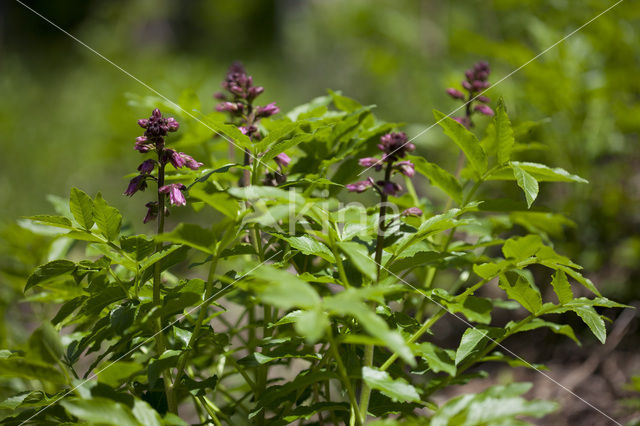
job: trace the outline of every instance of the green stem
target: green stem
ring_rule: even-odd
[[[380,282],[381,275],[383,250],[386,227],[385,223],[386,211],[386,205],[388,198],[387,194],[382,189],[378,222],[378,230],[376,242],[375,262],[377,267],[376,283]],[[361,385],[360,402],[360,417],[366,421],[371,392],[370,386],[363,380]],[[364,352],[363,367],[373,367],[374,345],[369,344],[364,346]],[[385,174],[384,181],[389,183],[393,169],[393,162],[389,161],[385,170]]]
[[[423,335],[446,313],[446,309],[442,309],[439,311],[425,322],[407,341],[408,344],[414,343]],[[383,364],[380,368],[381,371],[384,371],[389,368],[398,357],[398,354],[394,352]]]
[[[355,423],[359,426],[362,426],[364,422],[361,417],[360,412],[354,391],[343,362],[338,350],[338,347],[333,336],[331,325],[327,329],[327,335],[330,343],[330,347],[337,364],[339,373],[345,386],[346,387],[351,406],[352,419],[355,419]]]
[[[347,278],[343,263],[333,235],[334,229],[329,228],[327,233],[329,242],[329,246],[332,252],[335,259],[339,274],[341,280],[345,288],[350,288],[349,282]]]
[[[161,275],[160,262],[154,263],[153,280],[153,305],[159,308],[162,308],[161,289]],[[166,397],[169,411],[173,413],[177,414],[177,405],[172,390],[170,370],[165,369],[162,373]],[[156,333],[155,342],[159,357],[163,354],[166,348],[165,338],[162,325],[164,320],[163,314],[156,319]],[[165,206],[165,194],[158,191],[158,206],[157,229],[157,235],[164,233]],[[164,146],[157,146],[159,168],[157,185],[158,189],[164,186],[165,178],[165,165],[161,158],[164,150]],[[156,242],[155,253],[159,253],[163,248],[163,242]]]
[[[186,348],[178,363],[176,376],[171,389],[175,396],[176,390],[184,373],[184,370],[194,346],[197,340],[204,321],[208,313],[209,301],[213,293],[213,284],[219,257],[216,255],[212,260],[209,270],[204,299],[197,317],[194,328]]]

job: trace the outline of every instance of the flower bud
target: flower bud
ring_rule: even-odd
[[[353,183],[354,184],[347,184],[346,187],[348,191],[353,192],[361,193],[365,191],[372,186],[373,186],[373,181],[370,177],[369,179]]]
[[[455,99],[459,99],[463,100],[465,99],[465,95],[460,91],[456,89],[452,88],[447,88],[446,91],[448,95]]]
[[[402,187],[398,184],[394,182],[390,181],[378,181],[377,184],[381,189],[382,193],[386,194],[387,195],[395,196],[398,192],[402,190]]]
[[[255,111],[255,118],[269,117],[277,113],[281,110],[276,106],[275,102],[274,102],[262,107],[257,107]]]
[[[124,194],[125,195],[130,196],[134,195],[138,191],[143,191],[147,188],[146,177],[143,175],[138,175],[131,180]]]
[[[490,102],[490,98],[486,96],[482,95],[480,95],[476,97],[476,100],[483,103],[488,103]]]
[[[403,216],[422,216],[423,213],[422,210],[416,207],[412,207],[405,210],[400,214]]]
[[[359,165],[366,168],[375,167],[376,171],[382,170],[381,169],[383,165],[382,163],[383,161],[377,158],[373,157],[367,157],[359,159]]]
[[[150,174],[153,170],[155,166],[156,161],[151,159],[147,159],[149,160],[146,160],[138,166],[138,172],[139,170],[141,174]]]
[[[493,116],[494,114],[494,112],[489,106],[485,105],[481,104],[483,105],[476,105],[474,108],[474,110],[488,116]]]
[[[397,171],[408,177],[413,177],[415,173],[415,169],[414,164],[409,161],[402,161],[397,163],[396,163],[394,167],[395,167]]]
[[[166,119],[169,133],[170,132],[174,132],[178,130],[179,126],[179,124],[174,118],[170,117]]]
[[[291,159],[287,154],[283,152],[274,157],[274,161],[281,167],[287,167],[290,163]]]
[[[148,125],[149,121],[148,119],[141,119],[137,122],[139,126],[146,129]]]
[[[469,91],[472,91],[473,89],[472,85],[468,81],[464,81],[461,83],[464,88]]]

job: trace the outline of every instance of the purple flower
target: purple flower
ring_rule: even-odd
[[[469,118],[467,117],[452,117],[452,119],[456,121],[465,127],[468,128],[471,126],[471,122]]]
[[[416,207],[412,207],[405,210],[400,214],[403,216],[420,216],[423,214],[422,210]]]
[[[144,191],[147,186],[146,179],[146,175],[138,175],[131,180],[124,194],[124,195],[131,196],[138,191]]]
[[[375,167],[375,171],[380,171],[382,169],[383,165],[383,160],[373,157],[367,157],[359,159],[359,165],[366,168]]]
[[[408,177],[413,177],[415,172],[415,169],[414,164],[409,161],[402,161],[395,164],[395,168],[401,173]]]
[[[381,189],[382,193],[389,195],[395,196],[398,192],[402,190],[402,187],[398,184],[394,182],[390,181],[378,181],[377,183],[378,185]]]
[[[380,138],[381,142],[377,147],[386,154],[383,158],[384,161],[389,162],[394,162],[399,158],[403,158],[407,152],[413,151],[416,146],[409,142],[405,133],[403,132],[393,132],[384,135]]]
[[[162,114],[158,108],[153,110],[151,117],[148,119],[137,120],[139,125],[146,130],[143,137],[147,139],[144,140],[153,144],[164,143],[164,137],[169,132],[174,132],[178,130],[180,124],[173,118],[163,118]],[[136,143],[136,149],[142,152],[147,152],[138,148],[139,143]]]
[[[274,102],[262,107],[258,106],[255,110],[255,118],[269,117],[277,113],[281,110],[276,106],[275,102]]]
[[[170,117],[166,119],[166,123],[168,127],[168,131],[170,132],[174,132],[178,130],[179,126],[179,124],[174,118]]]
[[[452,88],[447,88],[446,91],[448,95],[455,99],[459,99],[463,100],[465,99],[465,95],[460,91],[456,89]]]
[[[287,167],[290,163],[291,159],[287,154],[283,152],[274,157],[274,161],[281,167]]]
[[[486,96],[482,95],[480,95],[476,97],[476,100],[483,103],[488,103],[490,102],[490,98]]]
[[[156,202],[149,202],[145,204],[145,205],[148,209],[144,219],[142,223],[148,223],[148,222],[156,219],[158,214],[158,203]]]
[[[165,149],[163,152],[163,161],[165,164],[168,160],[172,164],[174,168],[178,169],[183,167],[186,162],[184,158],[176,151],[172,149]]]
[[[170,203],[173,205],[186,205],[186,200],[182,192],[184,190],[186,190],[186,186],[182,184],[177,183],[171,184],[160,187],[158,190],[161,193],[165,193],[169,194]]]
[[[234,102],[223,102],[219,104],[218,104],[216,108],[217,111],[224,112],[242,112],[243,108],[243,104]]]
[[[147,159],[149,160],[146,160],[138,166],[138,172],[139,170],[141,174],[148,174],[152,172],[155,166],[156,161],[152,159]]]
[[[251,101],[264,92],[264,88],[261,86],[253,86],[255,87],[250,87],[248,90],[248,94],[247,98]]]
[[[155,145],[148,143],[147,144],[148,140],[145,136],[141,136],[136,138],[134,149],[140,151],[138,152],[144,153],[148,152],[151,150],[155,149]]]
[[[220,100],[225,101],[227,98],[225,94],[221,92],[217,92],[212,96],[216,99]]]
[[[192,170],[196,170],[204,164],[199,162],[198,162],[190,156],[186,154],[181,152],[177,152],[172,149],[165,149],[164,153],[166,158],[168,158],[163,161],[170,161],[171,163],[176,169],[184,167],[185,165]]]
[[[348,191],[353,192],[361,193],[365,191],[374,185],[374,183],[373,179],[369,177],[367,180],[360,181],[352,184],[347,184],[346,187]]]
[[[254,134],[258,130],[256,126],[250,125],[252,126],[240,126],[239,129],[242,133],[248,136],[250,136]]]
[[[474,110],[479,112],[483,114],[488,116],[492,116],[494,115],[494,111],[488,106],[483,104],[479,105],[474,106]]]

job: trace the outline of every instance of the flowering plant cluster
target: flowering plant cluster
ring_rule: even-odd
[[[460,117],[454,117],[454,119],[468,128],[473,126],[471,119],[472,114],[475,112],[488,116],[493,116],[494,112],[489,105],[490,98],[482,94],[491,86],[488,80],[490,73],[490,68],[488,63],[484,61],[480,61],[473,65],[473,67],[465,71],[465,79],[461,83],[462,87],[467,93],[466,95],[458,89],[452,88],[448,88],[446,91],[449,96],[464,103],[465,111],[465,115]],[[478,102],[474,106],[474,101]]]
[[[523,160],[527,136],[518,139],[501,99],[493,111],[482,93],[488,88],[489,66],[481,61],[465,74],[464,93],[449,88],[448,94],[465,102],[466,115],[458,119],[433,111],[448,143],[459,150],[465,173],[451,172],[431,161],[428,149],[373,114],[372,109],[335,91],[299,106],[280,118],[275,103],[257,107],[254,102],[263,91],[238,63],[226,75],[217,111],[187,122],[180,133],[190,141],[200,141],[203,163],[166,145],[167,135],[178,130],[178,122],[155,109],[150,118],[137,122],[146,131],[135,143],[136,151],[154,156],[142,162],[124,194],[131,196],[156,181],[158,200],[150,201],[144,223],[157,219],[157,231],[140,234],[99,193],[93,197],[74,187],[67,205],[58,201],[58,215],[31,216],[28,226],[40,233],[43,224],[57,229],[42,236],[56,241],[43,264],[26,278],[24,290],[32,304],[55,304],[58,313],[47,318],[21,347],[0,351],[0,373],[11,380],[4,382],[4,424],[213,425],[275,424],[362,425],[378,418],[383,425],[526,424],[526,419],[543,417],[559,408],[555,402],[525,399],[529,383],[492,384],[482,391],[455,396],[459,385],[482,377],[493,379],[501,372],[486,365],[498,362],[506,368],[538,367],[502,344],[507,338],[541,328],[579,342],[573,327],[557,314],[574,313],[600,342],[607,338],[602,309],[623,307],[602,296],[578,265],[555,250],[551,243],[565,219],[558,213],[528,210],[538,197],[539,182],[586,182],[569,171]],[[193,223],[182,223],[175,215],[165,222],[169,205],[186,206],[187,188]],[[518,198],[503,202],[513,192],[496,185],[484,190],[489,181],[504,181],[523,192]],[[379,196],[371,205],[357,204],[358,194],[371,189]],[[234,150],[231,163],[220,155],[228,141]],[[471,130],[487,125],[482,143]],[[473,112],[492,117],[471,125]],[[357,180],[371,169],[382,177]],[[182,173],[166,175],[169,164]],[[244,158],[236,162],[237,147]]]
[[[165,167],[170,162],[174,168],[179,169],[185,166],[192,170],[198,170],[203,164],[195,160],[189,155],[165,147],[165,139],[169,132],[176,132],[180,125],[173,117],[165,118],[157,107],[148,119],[139,119],[137,124],[145,130],[144,135],[136,138],[135,149],[141,153],[155,152],[157,158],[144,160],[138,167],[139,174],[131,180],[124,194],[131,197],[138,191],[144,191],[147,187],[147,180],[153,180],[157,182],[158,201],[151,201],[145,205],[148,210],[143,222],[146,223],[157,218],[158,212],[162,211],[164,216],[168,214],[164,201],[167,194],[171,204],[183,206],[187,204],[183,192],[186,188],[185,184],[175,183],[165,185]],[[157,166],[158,168],[157,178],[151,174]]]

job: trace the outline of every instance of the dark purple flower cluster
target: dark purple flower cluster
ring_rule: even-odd
[[[244,134],[254,139],[259,138],[258,129],[256,125],[260,119],[272,116],[280,111],[274,102],[264,106],[254,106],[253,102],[258,96],[264,92],[264,88],[260,86],[254,86],[252,77],[247,74],[243,66],[239,63],[234,63],[230,67],[224,80],[221,85],[229,94],[218,92],[213,97],[222,101],[216,108],[219,111],[228,112],[232,118],[238,118],[240,129]]]
[[[385,175],[384,179],[377,181],[370,177],[368,179],[351,184],[345,185],[348,191],[361,193],[372,187],[380,194],[385,196],[390,195],[396,195],[403,188],[398,184],[390,180],[394,172],[400,173],[408,177],[413,177],[415,171],[414,166],[410,161],[397,161],[401,158],[405,157],[407,153],[415,150],[415,145],[409,142],[405,133],[401,132],[392,132],[382,136],[378,147],[382,153],[381,158],[371,157],[367,157],[359,159],[359,164],[363,167],[369,168],[373,167],[377,172],[385,168]]]
[[[139,175],[134,177],[130,182],[124,194],[130,197],[138,191],[143,191],[148,187],[147,180],[155,180],[159,184],[158,193],[163,194],[168,194],[170,203],[174,205],[185,205],[186,201],[183,192],[187,188],[181,184],[174,184],[164,185],[164,168],[170,162],[176,169],[186,167],[195,170],[204,165],[188,155],[165,147],[165,138],[169,132],[174,132],[178,130],[180,124],[172,117],[163,117],[161,111],[156,108],[148,119],[138,120],[138,124],[145,129],[144,135],[136,138],[135,149],[142,153],[156,151],[157,159],[147,159],[138,166]],[[159,208],[158,202],[150,202],[146,204],[148,210],[144,220],[145,224],[157,217]],[[158,165],[158,178],[151,174]]]
[[[490,69],[489,64],[485,61],[479,61],[471,68],[464,72],[466,79],[461,83],[467,95],[460,91],[454,88],[448,88],[445,92],[454,99],[460,100],[466,104],[465,116],[457,117],[453,117],[454,119],[468,128],[472,127],[471,115],[475,112],[490,116],[494,115],[493,110],[487,105],[491,100],[487,97],[479,94],[491,86],[488,80],[490,73]],[[473,101],[478,101],[479,104],[472,106]]]

